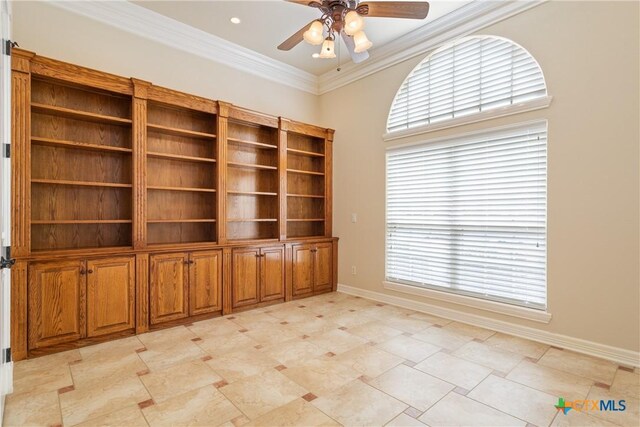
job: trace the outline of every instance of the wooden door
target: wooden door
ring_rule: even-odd
[[[189,258],[190,314],[195,315],[219,311],[222,309],[222,250],[213,250],[215,251],[197,252],[191,253]]]
[[[78,340],[86,336],[86,276],[85,264],[83,260],[34,263],[29,266],[28,275],[29,279],[28,286],[28,336],[30,350]]]
[[[135,306],[135,278],[134,257],[122,257],[91,260],[87,261],[87,337],[93,337],[132,329],[136,326],[134,320]]]
[[[260,296],[260,301],[269,301],[284,298],[284,286],[285,282],[284,269],[284,247],[275,247],[273,248],[262,248],[260,252],[260,273],[261,277]]]
[[[314,273],[313,270],[314,252],[312,252],[312,246],[308,245],[293,245],[293,258],[292,291],[294,296],[304,295],[313,292]]]
[[[330,290],[332,288],[333,276],[332,266],[333,260],[332,247],[332,243],[322,243],[314,245],[314,292]]]
[[[154,255],[150,257],[150,322],[152,325],[170,321],[187,317],[189,315],[188,300],[188,253],[174,253],[168,254]]]
[[[260,292],[259,294],[260,277],[259,266],[260,250],[256,248],[248,248],[246,249],[234,249],[232,257],[232,306],[235,308],[255,304],[259,302]]]

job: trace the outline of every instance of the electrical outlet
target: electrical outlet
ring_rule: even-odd
[[[352,275],[356,275],[357,273],[357,271],[356,266],[352,266],[351,269],[351,273]]]
[[[356,223],[357,221],[357,215],[356,213],[352,213],[351,216],[351,221],[352,223]]]

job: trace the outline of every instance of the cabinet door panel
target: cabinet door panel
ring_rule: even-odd
[[[87,336],[92,337],[128,330],[134,328],[135,278],[134,257],[129,257],[92,260],[87,261]]]
[[[187,317],[189,313],[188,306],[188,278],[187,274],[188,254],[184,253],[169,254],[155,255],[150,257],[150,324],[156,324]]]
[[[265,248],[261,249],[260,265],[261,281],[261,301],[267,301],[284,298],[284,248],[278,247],[276,248]]]
[[[314,277],[314,291],[323,291],[332,288],[333,276],[332,265],[333,261],[332,250],[332,244],[330,243],[314,244],[315,250]]]
[[[232,304],[234,308],[259,303],[259,291],[260,276],[259,269],[259,260],[260,250],[255,249],[237,249],[233,251],[232,270],[233,268],[232,291]]]
[[[313,285],[314,277],[313,268],[314,254],[312,251],[312,247],[308,245],[297,245],[293,247],[293,270],[292,279],[293,295],[295,296],[307,294],[313,292]]]
[[[29,349],[35,349],[77,340],[86,336],[86,281],[84,260],[37,263],[29,265],[28,293]]]
[[[222,250],[214,250],[216,251],[198,252],[192,253],[190,256],[189,275],[190,279],[190,314],[195,315],[219,311],[222,309]]]

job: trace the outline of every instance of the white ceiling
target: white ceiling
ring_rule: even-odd
[[[156,0],[138,0],[133,2],[148,9],[181,22],[311,73],[318,75],[337,67],[339,60],[314,59],[310,56],[319,50],[319,46],[312,46],[303,42],[288,52],[278,51],[277,46],[284,40],[314,19],[319,18],[319,12],[313,8],[276,0],[247,1],[243,0],[228,1]],[[385,18],[366,18],[365,30],[375,49],[419,27],[424,26],[471,1],[469,0],[432,0],[430,4],[429,16],[424,20],[395,19]],[[342,46],[341,64],[350,61],[346,48]],[[241,18],[241,23],[236,25],[228,21],[232,17]]]

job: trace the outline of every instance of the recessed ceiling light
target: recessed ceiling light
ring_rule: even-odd
[[[231,17],[230,20],[231,23],[236,24],[240,24],[241,22],[240,18],[236,17]]]
[[[314,58],[319,58],[320,54],[318,53],[313,53],[312,56]]]

